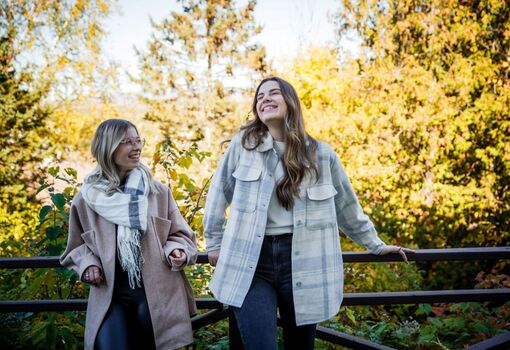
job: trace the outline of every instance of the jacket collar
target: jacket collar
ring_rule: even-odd
[[[273,148],[273,139],[271,135],[267,130],[264,136],[263,141],[256,149],[259,152],[265,152]]]
[[[265,152],[272,149],[273,147],[273,139],[269,131],[266,131],[262,142],[256,149],[259,152]],[[306,140],[305,144],[308,146],[310,142],[308,141],[310,140]]]

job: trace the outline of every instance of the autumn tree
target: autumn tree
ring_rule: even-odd
[[[322,47],[305,50],[286,71],[286,75],[296,88],[304,105],[307,127],[313,135],[332,144],[347,170],[362,204],[388,242],[430,248],[509,245],[510,205],[508,196],[510,153],[510,68],[510,7],[507,1],[402,1],[343,1],[337,15],[339,35],[360,38],[359,54],[352,58],[339,48]],[[445,315],[425,311],[428,306],[409,309],[407,316],[402,310],[387,310],[393,317],[403,319],[411,316],[420,322],[411,338],[399,341],[394,332],[383,341],[385,345],[400,347],[416,342],[416,348],[438,345],[454,348],[463,347],[499,333],[496,329],[479,334],[476,330],[465,331],[478,311],[494,324],[508,311],[508,304],[497,307],[473,303],[473,308],[462,308],[459,304],[446,306],[441,310]],[[422,289],[473,288],[508,287],[508,266],[506,262],[450,262],[415,263],[424,279],[417,286]],[[386,284],[390,278],[369,265],[346,270],[347,289],[365,288],[376,275],[378,284]],[[405,289],[409,272],[400,274],[392,288]],[[359,313],[355,311],[355,332],[364,327]],[[386,319],[378,325],[390,329],[396,325]],[[377,327],[370,323],[366,335],[371,337]],[[445,326],[454,322],[461,324],[456,330]],[[372,309],[371,321],[378,316]],[[351,247],[344,239],[343,246]]]
[[[508,196],[510,153],[509,107],[510,101],[509,5],[499,2],[390,2],[369,2],[346,2],[338,15],[340,34],[361,37],[360,55],[352,59],[340,49],[327,47],[306,49],[293,63],[286,74],[296,88],[305,107],[306,125],[313,135],[333,145],[345,166],[363,206],[388,242],[426,248],[459,247],[509,245],[510,207]],[[504,274],[504,262],[493,267],[490,262],[480,262],[467,265],[447,262],[422,265],[429,289],[454,285],[460,288],[472,288],[477,272],[494,270]],[[498,285],[497,278],[487,285]]]
[[[60,102],[83,93],[83,89],[90,89],[98,74],[94,62],[98,64],[99,42],[103,34],[101,22],[111,10],[111,3],[107,1],[37,1],[10,0],[0,2],[0,179],[0,241],[8,247],[35,227],[36,214],[33,202],[34,191],[32,185],[40,175],[39,167],[43,158],[47,156],[54,145],[51,141],[52,134],[60,131],[49,127],[48,122],[53,112]]]
[[[357,73],[350,85],[354,87],[341,103],[344,120],[335,135],[339,137],[348,125],[362,132],[338,147],[355,159],[363,171],[360,186],[381,228],[396,238],[417,244],[421,247],[451,247],[489,245],[507,245],[510,239],[510,203],[508,195],[510,156],[510,3],[499,1],[426,1],[401,0],[397,1],[343,1],[337,18],[340,35],[355,34],[362,40],[362,54],[351,66]]]
[[[164,136],[181,141],[202,141],[205,147],[217,146],[246,116],[248,110],[239,111],[238,106],[248,86],[263,73],[268,70],[264,48],[257,44],[253,37],[261,30],[254,20],[255,0],[250,0],[244,6],[230,0],[179,0],[180,10],[174,11],[159,23],[152,22],[153,32],[146,49],[138,51],[140,71],[140,76],[136,80],[143,89],[142,98],[149,108],[146,115],[147,119],[159,122]]]

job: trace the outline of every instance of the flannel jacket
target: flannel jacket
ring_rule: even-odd
[[[292,271],[294,305],[297,325],[318,323],[336,315],[343,299],[343,271],[339,232],[339,228],[354,241],[364,246],[375,254],[379,254],[386,245],[378,236],[371,221],[363,212],[344,169],[332,148],[323,142],[319,142],[316,158],[320,177],[306,175],[299,188],[299,198],[295,199],[293,210]],[[250,287],[258,261],[264,236],[267,219],[267,210],[272,192],[275,186],[274,173],[277,163],[277,155],[273,147],[273,140],[268,132],[263,141],[256,149],[249,151],[242,146],[241,137],[243,133],[238,133],[232,140],[220,163],[211,183],[205,206],[204,229],[207,252],[220,250],[219,258],[209,287],[218,301],[240,308]],[[225,211],[230,206],[227,220]]]

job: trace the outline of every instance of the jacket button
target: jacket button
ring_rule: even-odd
[[[297,282],[296,285],[297,287],[301,287],[302,285],[302,283],[301,282]]]
[[[296,256],[300,255],[300,253],[301,252],[297,251],[294,253]]]
[[[298,227],[300,225],[302,225],[302,220],[298,220],[297,223]]]

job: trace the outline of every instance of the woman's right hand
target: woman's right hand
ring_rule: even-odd
[[[82,278],[83,281],[94,285],[98,285],[103,282],[102,272],[100,268],[98,266],[92,265],[87,268],[84,272]]]
[[[210,265],[215,266],[216,266],[217,262],[220,252],[220,250],[214,250],[216,251],[212,251],[208,252],[208,258]]]

